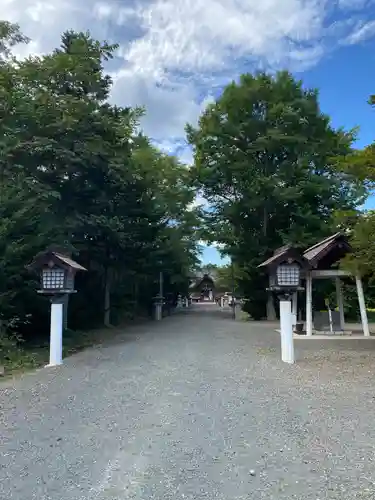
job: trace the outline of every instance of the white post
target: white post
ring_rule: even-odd
[[[51,305],[50,332],[50,351],[49,366],[56,366],[62,364],[62,343],[63,321],[63,302],[52,302]]]
[[[189,301],[187,297],[185,299],[185,306],[187,309],[189,305]]]
[[[332,334],[334,333],[333,330],[333,326],[332,311],[329,305],[328,308],[329,324],[330,329],[330,333]]]
[[[343,295],[342,290],[341,281],[339,277],[336,277],[336,291],[337,303],[339,312],[340,324],[340,328],[343,332],[345,328],[344,303],[343,302]]]
[[[292,322],[291,300],[280,300],[280,319],[281,341],[281,349],[282,361],[291,364],[295,362],[294,353],[293,331]]]
[[[360,311],[362,326],[364,335],[366,336],[370,336],[366,307],[363,289],[362,282],[361,278],[358,276],[356,276],[356,283],[358,299]]]
[[[297,316],[298,306],[298,294],[296,291],[292,296],[292,321],[293,329],[295,329],[298,320]]]
[[[220,299],[220,307],[223,307],[224,305],[224,300],[223,295]]]
[[[307,272],[306,275],[306,335],[308,336],[312,336],[312,277],[311,272]]]
[[[155,319],[156,321],[160,321],[162,318],[162,304],[158,303],[156,303],[155,306]]]

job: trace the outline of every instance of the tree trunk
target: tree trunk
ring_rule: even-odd
[[[263,234],[266,238],[267,235],[268,229],[268,211],[266,206],[264,206],[263,213]]]
[[[107,327],[111,326],[110,317],[110,313],[111,303],[110,299],[111,291],[111,279],[110,272],[109,268],[107,268],[105,274],[104,298],[104,325]]]
[[[267,304],[267,320],[270,321],[275,321],[277,318],[275,309],[274,304],[273,296],[272,293],[268,293]]]
[[[267,315],[267,320],[270,321],[275,321],[277,318],[276,312],[275,310],[273,296],[271,292],[268,292],[267,297],[266,311]],[[268,215],[269,217],[268,210],[266,203],[263,210],[263,234],[265,238],[267,236],[268,228]]]

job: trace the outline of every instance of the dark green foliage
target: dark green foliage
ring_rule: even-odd
[[[194,149],[196,184],[211,204],[212,209],[206,216],[208,232],[211,228],[211,239],[223,243],[239,268],[243,270],[242,288],[248,301],[246,308],[253,316],[262,317],[266,314],[267,278],[256,267],[278,247],[287,243],[305,247],[333,232],[333,213],[353,210],[364,198],[363,184],[348,173],[338,172],[332,164],[332,157],[349,152],[353,134],[334,129],[319,107],[318,95],[315,90],[306,89],[286,71],[273,76],[263,73],[256,75],[243,75],[239,82],[228,85],[219,99],[207,108],[201,117],[197,128],[187,127],[188,138]]]
[[[120,322],[150,309],[152,298],[158,291],[159,270],[165,273],[165,294],[186,290],[189,271],[196,261],[196,214],[187,208],[194,198],[194,189],[190,186],[188,169],[174,158],[161,153],[136,131],[141,111],[110,105],[107,101],[111,87],[111,78],[103,72],[103,63],[111,57],[116,46],[94,40],[89,33],[63,33],[61,46],[50,54],[18,61],[13,58],[3,58],[0,70],[0,315],[3,329],[17,331],[28,341],[48,333],[49,301],[35,293],[38,278],[29,274],[24,268],[36,254],[52,244],[65,247],[89,271],[77,276],[76,285],[79,292],[69,299],[69,326],[74,329]],[[0,22],[0,51],[7,57],[12,44],[24,41],[16,26]]]
[[[366,211],[346,212],[338,214],[342,225],[350,228],[350,241],[353,251],[342,261],[341,266],[351,272],[360,274],[364,279],[364,288],[367,305],[369,308],[373,309],[375,305],[375,268],[374,264],[375,260],[375,210],[368,210]],[[335,165],[338,171],[343,174],[348,174],[355,177],[360,182],[364,182],[370,193],[373,194],[373,190],[375,181],[375,144],[374,142],[360,150],[357,149],[352,151],[348,154],[335,159]],[[350,302],[352,311],[356,303],[356,298],[353,291],[349,294],[351,298]],[[375,102],[374,96],[370,96],[369,100],[369,104],[374,106]]]

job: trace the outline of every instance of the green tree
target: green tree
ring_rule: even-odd
[[[339,210],[353,210],[364,196],[363,184],[348,173],[337,172],[330,158],[350,152],[353,134],[334,129],[328,117],[320,111],[317,90],[306,89],[287,72],[281,72],[274,76],[263,73],[255,75],[243,75],[238,83],[232,83],[226,87],[221,97],[207,108],[200,118],[198,127],[187,126],[188,140],[193,147],[195,160],[194,171],[196,184],[210,204],[210,209],[206,216],[207,225],[212,228],[212,238],[226,245],[226,250],[241,269],[244,278],[241,285],[248,301],[248,310],[255,317],[265,316],[267,281],[256,266],[275,249],[285,243],[306,246],[332,232],[332,214]],[[270,314],[272,304],[269,297],[268,302]]]
[[[25,272],[25,267],[36,254],[52,244],[66,248],[90,271],[76,278],[80,293],[75,295],[69,308],[73,326],[86,327],[120,320],[124,312],[134,314],[149,306],[157,289],[158,269],[162,268],[166,275],[166,289],[170,293],[187,286],[190,268],[197,260],[195,237],[198,221],[196,212],[188,209],[194,196],[188,169],[174,158],[160,152],[137,132],[141,110],[116,107],[107,102],[112,80],[104,71],[104,62],[111,58],[116,46],[94,40],[89,33],[77,33],[70,31],[63,34],[61,46],[48,55],[17,61],[8,51],[0,67],[0,190],[1,202],[0,243],[4,257],[0,265],[0,317],[5,325],[15,324],[14,318],[30,332],[48,330],[46,301],[35,293],[36,280]],[[23,39],[17,27],[10,25],[3,37],[3,52]]]
[[[15,45],[20,44],[28,43],[29,39],[20,31],[20,25],[16,24],[6,21],[0,21],[0,62],[3,62],[9,58],[12,54],[11,50]]]
[[[358,211],[339,213],[338,216],[341,220],[341,224],[350,230],[350,241],[353,251],[342,262],[342,266],[354,273],[358,273],[365,277],[370,279],[370,289],[375,277],[374,267],[375,247],[375,210],[362,211]],[[340,173],[352,175],[360,181],[364,183],[369,193],[371,194],[375,185],[375,142],[361,149],[355,149],[342,156],[335,158],[335,163],[336,167]],[[375,105],[374,95],[370,97],[368,102],[371,106]],[[368,300],[373,300],[371,295]],[[367,287],[367,278],[365,284]]]
[[[223,266],[218,266],[216,270],[216,279],[215,284],[217,289],[226,292],[234,293],[236,297],[241,295],[240,283],[242,278],[241,274],[241,270],[234,264],[231,263]]]

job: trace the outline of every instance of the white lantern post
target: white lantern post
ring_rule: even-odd
[[[67,294],[58,293],[58,290],[64,290],[65,286],[65,270],[55,266],[52,260],[49,267],[42,269],[42,289],[38,292],[46,294],[52,293],[51,302],[50,327],[50,356],[48,366],[56,366],[62,364],[62,349],[63,327],[63,316],[64,300]]]
[[[265,267],[268,269],[270,286],[267,290],[277,294],[280,301],[280,325],[282,361],[291,364],[295,362],[295,358],[293,336],[293,313],[297,313],[296,295],[298,291],[303,289],[300,285],[302,268],[307,276],[309,274],[310,264],[300,252],[298,248],[294,248],[288,244],[275,250],[272,256],[258,266],[260,268]],[[294,297],[294,309],[292,314],[292,298]]]
[[[282,361],[293,364],[295,361],[293,334],[292,296],[293,297],[300,285],[300,265],[289,258],[288,261],[280,263],[277,267],[276,272],[276,286],[279,292],[280,304],[280,319],[281,341]]]
[[[66,255],[61,254],[57,252],[48,251],[38,255],[28,267],[31,271],[36,271],[40,272],[41,288],[38,293],[52,297],[51,298],[50,333],[50,354],[48,366],[56,366],[62,364],[63,313],[65,299],[67,294],[75,293],[74,286],[75,273],[79,270],[87,271],[86,269]]]

